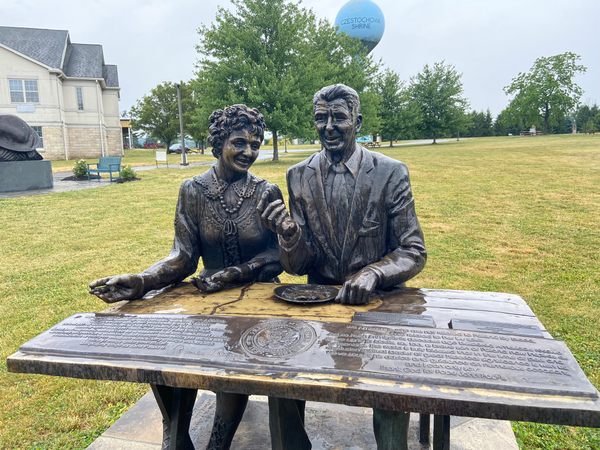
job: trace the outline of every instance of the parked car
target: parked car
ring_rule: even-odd
[[[171,145],[168,150],[168,153],[175,153],[179,154],[182,152],[181,148],[181,143],[177,143]],[[190,152],[190,148],[186,146],[185,145],[185,150],[186,152]]]

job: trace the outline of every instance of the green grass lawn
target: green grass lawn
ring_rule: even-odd
[[[600,185],[600,136],[545,136],[529,138],[511,137],[470,139],[429,146],[382,147],[380,151],[409,164],[418,214],[425,234],[429,257],[426,269],[409,284],[422,287],[512,292],[523,296],[555,338],[564,340],[591,381],[600,388]],[[180,181],[208,168],[202,167],[182,170],[166,169],[141,173],[142,181],[67,193],[0,200],[0,448],[85,448],[146,391],[146,386],[130,383],[101,382],[6,373],[5,359],[21,344],[75,312],[103,310],[106,304],[87,294],[86,285],[92,279],[115,273],[140,271],[168,253],[172,240],[172,221]],[[517,423],[513,425],[522,449],[600,449],[600,430]],[[306,156],[290,152],[278,163],[257,161],[252,172],[284,187],[285,168]]]

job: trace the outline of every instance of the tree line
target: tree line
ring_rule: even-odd
[[[504,90],[511,98],[509,105],[494,119],[489,111],[470,111],[468,102],[463,93],[462,76],[454,66],[443,61],[425,65],[421,72],[404,82],[397,73],[374,60],[361,43],[341,33],[326,21],[316,17],[313,12],[289,0],[233,0],[233,9],[219,8],[214,23],[199,28],[198,58],[195,77],[181,84],[185,130],[199,145],[206,140],[208,117],[213,110],[235,103],[244,103],[261,111],[273,136],[274,160],[278,160],[278,148],[281,137],[317,139],[312,124],[312,94],[324,85],[343,82],[359,92],[364,120],[362,134],[379,136],[385,141],[426,138],[435,143],[438,138],[454,136],[485,136],[515,134],[534,126],[546,133],[570,132],[575,122],[581,131],[592,132],[600,129],[600,117],[597,106],[579,106],[582,89],[572,79],[587,69],[579,63],[580,57],[572,52],[537,59],[528,72],[518,74]],[[176,88],[175,83],[163,82],[138,101],[130,112],[135,126],[168,146],[176,140],[179,130]]]

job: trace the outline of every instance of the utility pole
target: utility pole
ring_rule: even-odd
[[[181,83],[176,83],[177,96],[179,116],[180,128],[181,153],[181,165],[186,166],[188,165],[185,144],[185,140],[183,120],[182,106],[181,95]]]

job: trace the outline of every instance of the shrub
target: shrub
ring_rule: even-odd
[[[87,176],[87,164],[85,160],[83,159],[79,159],[81,160],[76,161],[73,167],[73,173],[76,178],[82,178],[86,176]]]
[[[130,181],[136,179],[136,173],[132,167],[128,165],[124,165],[126,166],[123,166],[120,172],[120,178],[125,181]]]

